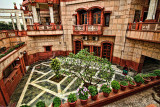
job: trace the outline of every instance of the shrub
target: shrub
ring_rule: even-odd
[[[57,78],[59,78],[60,74],[61,64],[59,60],[60,59],[54,58],[56,59],[50,59],[52,60],[50,64],[52,70],[54,70]]]
[[[71,93],[70,94],[68,97],[68,102],[75,102],[77,99],[76,95]]]
[[[143,78],[147,78],[151,76],[148,74],[143,74],[141,75]]]
[[[1,58],[5,56],[5,54],[1,54],[0,57]]]
[[[19,106],[22,107],[32,107],[27,105],[21,105],[23,106]]]
[[[59,97],[55,97],[53,101],[54,107],[55,107],[56,104],[58,107],[61,105],[61,99]]]
[[[120,84],[124,86],[128,86],[128,85],[127,81],[121,81]]]
[[[77,90],[78,92],[79,98],[83,100],[89,99],[88,98],[88,89],[85,87],[83,87]]]
[[[36,107],[45,107],[45,102],[41,101],[39,101],[36,105]]]
[[[154,70],[154,74],[157,74],[155,75],[160,76],[160,69],[156,69],[158,70]]]
[[[138,75],[134,76],[134,78],[135,82],[140,83],[144,83],[144,82],[143,78],[139,75]]]
[[[136,84],[132,81],[129,81],[129,84],[134,85]]]
[[[15,45],[14,47],[15,49],[19,47],[19,45]]]
[[[104,84],[101,86],[101,91],[105,93],[108,93],[108,95],[111,91],[111,89],[108,85]]]
[[[153,77],[158,76],[154,73],[149,73],[149,77]]]
[[[111,84],[112,88],[117,90],[120,89],[120,85],[118,81],[114,80],[111,82]]]
[[[91,86],[88,87],[89,93],[92,95],[90,96],[94,96],[98,94],[98,91],[96,86],[91,85]]]

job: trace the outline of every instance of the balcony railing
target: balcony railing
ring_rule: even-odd
[[[13,37],[18,35],[18,31],[6,30],[2,31],[0,31],[0,39],[9,37]]]
[[[136,23],[129,23],[128,30],[141,31],[148,31],[159,32],[160,30],[160,23],[147,23],[143,22],[140,22]]]
[[[47,31],[58,30],[62,30],[62,25],[28,25],[27,28],[28,31]]]
[[[73,28],[74,35],[75,34],[77,33],[78,34],[102,34],[102,25],[74,25]]]
[[[0,39],[7,38],[8,37],[12,37],[21,36],[25,36],[26,34],[26,32],[25,31],[11,30],[4,30],[0,31]]]

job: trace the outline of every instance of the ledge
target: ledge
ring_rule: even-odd
[[[24,46],[19,47],[19,48],[14,50],[5,56],[0,59],[0,63],[4,61],[5,60],[18,51],[22,48],[26,46],[26,44],[22,45]]]
[[[127,39],[131,39],[136,40],[149,42],[156,43],[160,43],[160,41],[149,40],[136,38],[128,37],[127,38]]]
[[[58,30],[54,31],[27,31],[27,36],[48,36],[46,35],[50,36],[54,35],[52,36],[57,35],[63,35],[63,30]]]
[[[90,97],[88,100],[88,101],[87,105],[82,106],[79,99],[77,100],[76,107],[96,107],[105,105],[113,102],[118,100],[132,95],[138,92],[142,91],[151,87],[157,84],[160,84],[160,78],[159,80],[155,80],[150,82],[147,84],[143,84],[139,87],[136,86],[134,89],[130,89],[127,87],[125,91],[118,90],[120,91],[116,94],[115,95],[112,91],[109,96],[110,97],[105,97],[104,98],[103,93],[99,93],[98,98],[96,101],[92,101]],[[64,103],[66,104],[62,104],[62,107],[69,107],[68,103]]]

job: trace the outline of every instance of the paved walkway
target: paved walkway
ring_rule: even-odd
[[[125,98],[117,101],[113,103],[109,104],[103,107],[145,107],[150,104],[154,104],[158,107],[160,107],[160,103],[159,105],[156,101],[155,102],[152,96],[153,91],[154,93],[153,88],[150,88],[150,89],[142,91],[142,92],[136,94]]]

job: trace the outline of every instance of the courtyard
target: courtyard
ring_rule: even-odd
[[[33,66],[33,67],[26,83],[23,90],[19,100],[18,103],[18,105],[26,104],[31,106],[34,107],[38,101],[45,101],[46,105],[49,106],[54,98],[56,96],[60,98],[61,98],[62,102],[65,103],[67,102],[67,98],[70,93],[77,93],[77,90],[78,88],[83,86],[84,84],[79,78],[70,76],[63,74],[63,78],[58,82],[52,81],[52,77],[53,78],[55,74],[53,70],[52,71],[49,64],[52,62],[49,60],[46,62],[42,62],[38,64]],[[112,65],[112,68],[117,72],[112,76],[110,81],[114,80],[114,79],[119,81],[124,79],[124,75],[122,74],[122,70],[118,69],[115,65]],[[63,57],[63,60],[59,57],[58,59],[62,62],[62,66],[61,70],[64,70],[69,71],[69,70],[73,71],[73,72],[79,68],[79,69],[83,71],[83,66],[77,66],[79,67],[71,66],[68,67],[63,65],[64,60],[68,58],[67,57],[64,59]],[[95,75],[93,76],[94,80],[93,82],[99,80],[97,79],[101,79],[99,75],[100,75],[100,71],[99,70],[95,68]],[[105,83],[107,82],[103,81],[98,84],[98,90],[100,90],[100,85]]]

